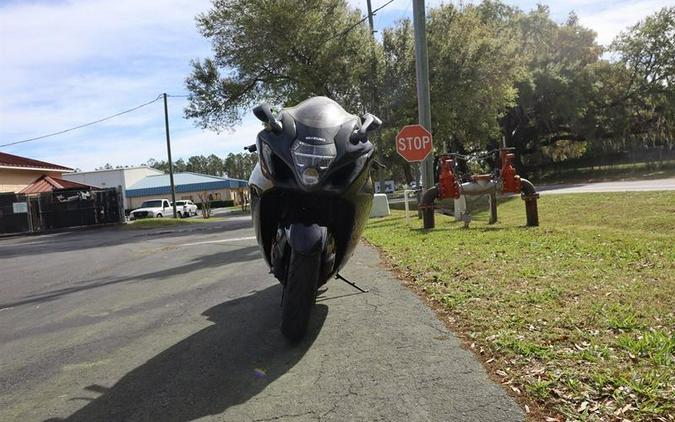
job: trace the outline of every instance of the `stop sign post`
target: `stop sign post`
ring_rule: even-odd
[[[432,136],[430,132],[420,125],[409,125],[402,128],[396,137],[396,148],[399,155],[400,155],[409,162],[420,162],[425,160],[425,159],[433,149]]]

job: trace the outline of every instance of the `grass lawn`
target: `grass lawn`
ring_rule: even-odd
[[[124,225],[125,229],[133,230],[144,229],[149,229],[161,227],[172,227],[180,225],[184,225],[204,223],[224,221],[224,218],[218,217],[212,217],[208,219],[205,219],[200,216],[192,218],[171,218],[167,217],[163,218],[151,218],[135,220],[134,221]]]
[[[476,214],[468,230],[448,216],[436,215],[436,229],[425,234],[415,213],[407,227],[402,211],[395,211],[391,217],[370,221],[365,233],[366,239],[381,250],[386,260],[408,280],[412,288],[429,298],[440,313],[480,357],[496,378],[534,412],[537,408],[545,415],[576,420],[675,420],[675,215],[675,192],[548,195],[539,200],[540,228],[525,228],[524,203],[516,197],[499,205],[499,224],[488,226],[486,212]]]

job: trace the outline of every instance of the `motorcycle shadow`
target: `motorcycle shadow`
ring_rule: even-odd
[[[328,308],[324,305],[315,306],[306,337],[300,343],[290,344],[284,339],[279,330],[281,288],[277,285],[244,297],[215,306],[202,313],[214,324],[177,343],[128,373],[110,388],[92,384],[84,390],[103,394],[67,418],[49,420],[84,421],[109,420],[141,420],[186,421],[221,413],[231,406],[245,402],[259,393],[269,384],[292,368],[304,355],[316,338],[325,320]]]

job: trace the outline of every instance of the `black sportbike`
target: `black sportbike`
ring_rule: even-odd
[[[361,118],[347,112],[336,102],[326,97],[312,97],[294,107],[284,108],[276,117],[268,104],[262,104],[253,110],[256,117],[265,123],[265,129],[258,134],[256,144],[247,148],[252,152],[257,151],[259,158],[250,178],[251,208],[258,244],[275,277],[283,284],[281,331],[289,340],[298,341],[304,336],[319,287],[324,284],[344,266],[354,250],[369,216],[374,192],[369,169],[372,163],[373,147],[366,134],[381,125],[381,120],[367,113]]]

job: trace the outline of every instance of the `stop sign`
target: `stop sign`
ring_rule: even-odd
[[[421,125],[409,125],[403,127],[398,134],[396,138],[396,148],[398,153],[409,162],[414,162],[423,161],[433,149],[432,140],[432,134]]]

